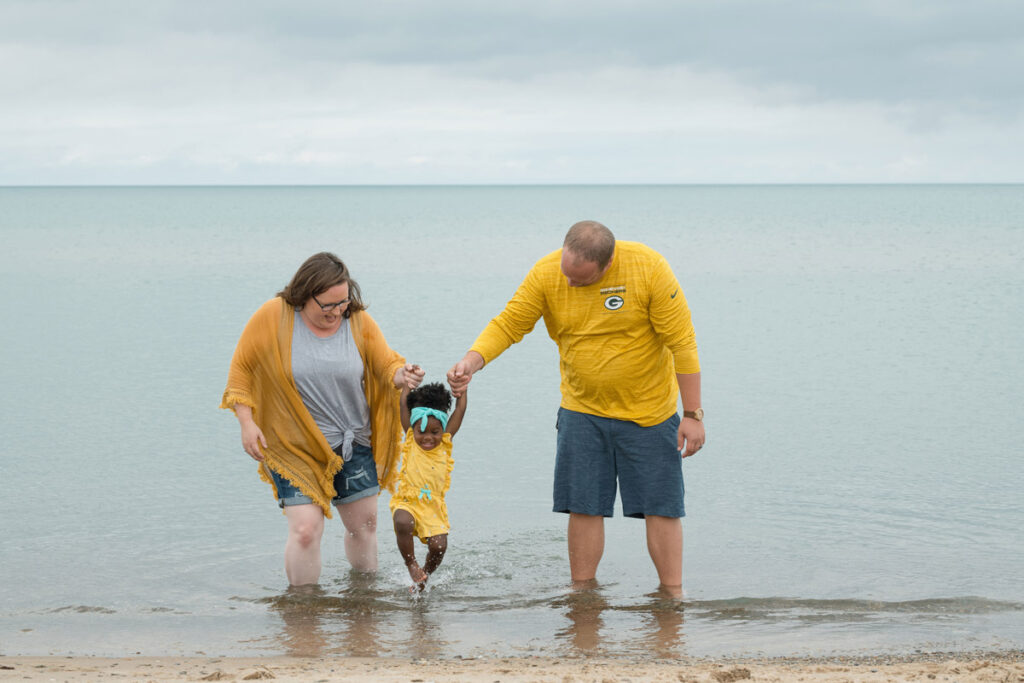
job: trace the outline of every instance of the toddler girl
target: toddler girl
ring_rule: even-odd
[[[467,405],[466,391],[457,398],[454,411],[448,416],[452,396],[441,383],[431,383],[412,390],[403,387],[401,399],[401,420],[406,432],[401,454],[402,461],[397,488],[390,502],[398,547],[417,590],[422,590],[429,576],[440,564],[446,551],[449,526],[447,509],[444,497],[450,485],[450,478],[453,467],[452,438],[460,427]],[[423,567],[416,562],[413,537],[414,533],[428,548]]]

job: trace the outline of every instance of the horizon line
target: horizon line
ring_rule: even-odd
[[[120,183],[0,184],[1,189],[46,189],[157,188],[489,188],[600,187],[787,187],[806,186],[829,187],[862,186],[1009,186],[1023,185],[1024,181],[926,181],[908,182],[859,181],[855,182],[632,182],[625,183],[603,182],[527,183],[148,183],[144,184]]]

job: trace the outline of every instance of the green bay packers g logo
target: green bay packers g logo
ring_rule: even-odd
[[[624,301],[622,297],[617,295],[613,295],[605,299],[604,305],[607,309],[612,311],[620,309],[624,305]]]

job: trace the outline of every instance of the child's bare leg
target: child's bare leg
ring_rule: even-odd
[[[398,549],[406,565],[413,582],[421,587],[426,581],[427,575],[416,561],[414,539],[415,522],[412,516],[408,511],[399,509],[393,514],[393,521]]]
[[[445,554],[447,547],[447,533],[427,538],[428,551],[423,568],[428,575],[433,573],[441,563]]]

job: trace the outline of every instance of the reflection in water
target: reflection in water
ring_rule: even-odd
[[[601,613],[609,607],[609,603],[602,593],[596,580],[574,584],[569,593],[551,603],[557,607],[565,607],[565,616],[571,621],[567,628],[556,633],[557,638],[567,640],[573,649],[583,654],[601,654],[600,630],[604,624]]]
[[[572,654],[596,655],[607,654],[622,654],[624,650],[634,654],[651,655],[658,657],[681,657],[685,655],[684,602],[679,597],[661,589],[646,596],[652,600],[648,603],[626,606],[612,606],[595,580],[584,584],[576,584],[568,594],[551,602],[554,607],[563,608],[570,625],[556,633],[556,638],[569,646]],[[641,633],[640,637],[632,642],[625,642],[623,638],[623,625],[617,623],[608,630],[608,642],[603,642],[601,630],[606,626],[606,617],[625,617],[628,622],[639,618],[640,624],[626,624],[626,633]]]
[[[382,655],[387,649],[381,638],[380,622],[394,612],[394,606],[384,600],[385,594],[375,589],[373,575],[352,571],[348,585],[341,595],[330,595],[320,586],[290,586],[283,595],[267,599],[270,609],[280,614],[284,627],[279,640],[287,654],[295,656],[320,656],[324,655],[371,656]]]
[[[318,585],[311,586],[292,586],[281,596],[271,600],[270,607],[279,613],[284,623],[284,629],[280,640],[287,654],[298,656],[318,656],[324,652],[328,642],[321,626],[317,601],[326,596]]]
[[[949,633],[979,632],[998,645],[986,620],[997,619],[1019,626],[1024,604],[978,598],[952,598],[891,602],[856,599],[818,600],[774,597],[684,601],[662,591],[640,596],[622,596],[616,585],[556,586],[547,594],[523,596],[513,602],[490,594],[465,592],[466,581],[438,582],[424,593],[410,596],[405,580],[353,574],[321,587],[292,588],[277,596],[254,600],[280,619],[281,628],[244,643],[265,652],[282,652],[296,656],[408,657],[427,660],[487,652],[501,656],[524,652],[554,656],[687,658],[695,655],[728,654],[758,641],[759,653],[773,643],[783,643],[770,652],[774,655],[827,653],[839,629],[846,638],[875,638],[880,626],[888,631],[903,629],[921,642],[927,637],[956,645]],[[905,646],[876,639],[882,649],[901,652]],[[788,635],[800,629],[800,650],[794,650]],[[530,645],[517,649],[514,643],[526,641]]]
[[[443,656],[446,652],[447,643],[438,637],[441,629],[436,622],[436,616],[428,613],[429,599],[420,598],[413,607],[410,616],[410,625],[408,631],[406,649],[402,652],[415,659],[426,658],[437,658]]]
[[[658,657],[680,657],[685,655],[685,635],[683,631],[684,613],[684,602],[678,594],[668,592],[662,587],[659,591],[648,595],[653,601],[649,604],[636,609],[645,611],[648,624],[647,634],[644,638],[644,649]]]
[[[320,586],[291,586],[282,597],[271,599],[270,608],[280,613],[286,627],[280,639],[287,653],[297,656],[314,656],[323,653],[329,643],[319,620],[319,612],[315,603],[326,596]]]
[[[324,619],[333,629],[334,653],[350,656],[369,657],[384,655],[388,647],[382,638],[381,627],[386,620],[394,618],[395,612],[394,606],[385,600],[385,594],[376,588],[376,574],[351,570],[349,574],[349,583],[347,591],[330,603],[331,609],[324,612]]]
[[[444,655],[448,644],[439,637],[441,627],[437,622],[436,609],[432,615],[430,592],[411,598],[402,592],[397,595],[389,586],[385,591],[378,587],[376,574],[351,571],[346,585],[340,585],[340,593],[330,593],[319,585],[290,587],[281,595],[264,600],[271,610],[281,617],[283,628],[276,640],[285,653],[292,656],[313,657],[332,655],[364,657],[391,656],[396,649],[403,657],[434,658]]]

